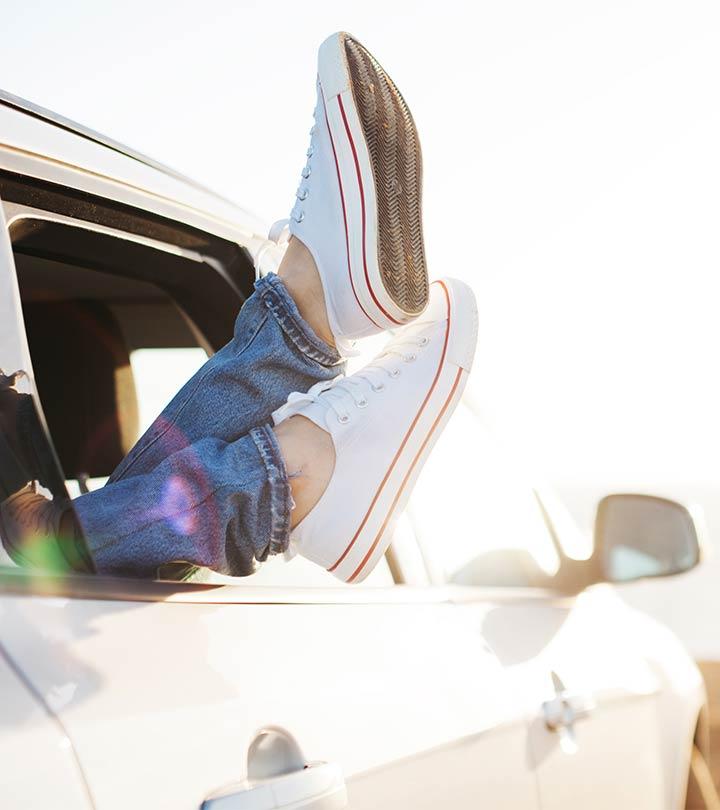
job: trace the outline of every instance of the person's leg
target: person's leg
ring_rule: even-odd
[[[327,329],[322,290],[314,263],[302,245],[292,239],[277,275],[270,275],[256,282],[256,291],[246,302],[237,317],[233,339],[204,364],[202,368],[184,385],[112,474],[108,482],[114,483],[127,477],[147,473],[169,456],[209,436],[229,443],[246,434],[253,427],[267,422],[272,411],[281,405],[291,391],[306,390],[319,381],[332,379],[345,371],[342,359],[330,342],[333,334]],[[322,332],[327,340],[320,338],[317,332]]]
[[[6,530],[2,533],[6,549],[16,564],[58,570],[92,571],[103,574],[155,577],[160,566],[181,561],[238,577],[252,574],[256,563],[287,549],[290,530],[304,517],[321,496],[332,474],[335,457],[330,435],[300,415],[272,430],[268,425],[252,429],[249,434],[232,443],[207,437],[167,457],[152,471],[127,477],[74,500],[74,513],[81,518],[87,546],[77,534],[69,502],[61,509],[28,486],[0,506],[0,521]],[[12,543],[12,537],[22,538],[22,543]]]
[[[113,533],[123,539],[138,526],[141,515],[145,514],[144,530],[138,534],[140,544],[127,544],[135,550],[148,540],[148,530],[157,531],[159,557],[168,546],[162,521],[154,519],[170,510],[196,507],[198,492],[218,492],[218,519],[221,523],[243,499],[223,500],[222,495],[230,457],[239,461],[243,453],[232,444],[256,426],[269,422],[272,411],[285,402],[290,391],[307,389],[321,380],[330,380],[344,372],[344,364],[334,345],[324,304],[323,289],[311,254],[298,240],[292,238],[277,274],[257,281],[255,294],[248,300],[238,316],[232,341],[216,354],[181,389],[113,473],[107,485],[96,493],[81,496],[72,503],[46,500],[32,485],[25,486],[0,503],[0,534],[9,554],[19,564],[51,569],[93,571],[93,562],[82,536],[86,537],[90,548],[105,546]],[[240,554],[246,561],[233,567],[240,574],[253,568],[249,545]],[[170,485],[162,476],[174,465],[179,465],[188,475],[176,475]],[[137,570],[151,570],[153,553],[138,556]],[[264,559],[264,549],[270,547],[261,531],[255,551],[258,559]],[[191,532],[183,542],[200,544],[208,541]],[[232,531],[240,547],[247,533]],[[237,486],[242,487],[244,465],[240,464]],[[225,569],[223,560],[212,554],[213,564]],[[132,478],[137,486],[116,486]],[[178,526],[186,525],[180,516]]]
[[[277,442],[271,429],[266,426],[252,429],[248,435],[230,443],[214,438],[204,438],[164,459],[150,472],[130,476],[76,499],[74,505],[82,524],[96,571],[105,574],[155,577],[159,567],[170,562],[185,562],[235,576],[247,576],[253,572],[256,562],[285,549],[290,528],[291,490]]]
[[[147,474],[131,476],[75,500],[85,528],[91,554],[99,573],[154,576],[159,565],[180,560],[240,577],[252,573],[256,562],[287,550],[292,539],[294,550],[348,582],[364,579],[380,558],[391,539],[393,526],[430,451],[460,399],[473,360],[477,331],[477,317],[473,294],[464,284],[448,280],[436,283],[427,313],[392,339],[378,358],[352,376],[318,384],[304,394],[293,394],[273,415],[274,429],[264,424],[231,444],[206,437],[168,457]]]

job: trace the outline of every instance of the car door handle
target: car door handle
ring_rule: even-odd
[[[347,806],[346,786],[340,768],[334,764],[323,762],[306,763],[301,749],[294,737],[282,727],[266,726],[257,733],[249,747],[247,755],[247,779],[224,787],[207,797],[201,806],[201,810],[281,810],[285,808],[301,808],[305,810],[344,810]]]
[[[584,719],[590,716],[595,708],[595,703],[591,697],[582,695],[572,695],[565,692],[559,694],[553,699],[542,704],[545,723],[550,730],[572,727],[576,721]]]
[[[555,694],[554,698],[541,704],[546,727],[551,731],[557,732],[562,750],[569,755],[577,752],[578,748],[577,738],[575,732],[575,723],[590,716],[595,708],[595,702],[591,695],[572,694],[568,691],[560,678],[556,673],[551,673]]]
[[[303,810],[344,810],[347,806],[347,795],[344,780],[338,767],[330,763],[311,763],[301,770],[278,777],[257,782],[247,781],[227,786],[208,798],[203,802],[201,810],[277,810],[302,807]]]

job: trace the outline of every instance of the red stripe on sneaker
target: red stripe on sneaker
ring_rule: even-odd
[[[452,399],[459,384],[462,375],[463,369],[459,368],[451,390],[441,410],[421,446],[406,474],[391,505],[386,517],[373,543],[357,568],[346,581],[350,583],[355,580],[367,563],[377,546],[385,531],[387,525],[403,492],[408,480],[412,473],[425,448],[430,440],[437,426],[443,417]]]
[[[342,182],[336,151],[332,134],[330,127],[322,84],[320,84],[320,90],[325,116],[326,124],[335,162],[337,176],[340,192],[343,215],[346,240],[346,250],[348,274],[352,291],[358,305],[366,317],[378,328],[382,330],[385,329],[373,319],[364,308],[358,297],[352,276],[349,247],[349,234],[348,229],[346,207]]]
[[[449,294],[446,286],[442,281],[438,281],[444,292],[446,298],[447,314],[447,322],[443,347],[437,370],[431,385],[420,407],[376,492],[364,517],[350,542],[338,560],[327,570],[333,572],[344,560],[357,540],[368,520],[400,456],[411,436],[436,386],[441,373],[444,366],[451,324],[451,311]]]
[[[356,149],[352,136],[342,101],[341,96],[338,94],[337,99],[344,123],[348,139],[350,143],[353,155],[355,165],[361,200],[362,220],[362,239],[363,261],[364,273],[367,287],[373,300],[382,313],[393,323],[401,326],[403,322],[392,317],[382,306],[376,296],[370,282],[367,266],[366,245],[366,215],[364,191],[360,167]]]

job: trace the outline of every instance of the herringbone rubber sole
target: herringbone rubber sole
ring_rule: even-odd
[[[421,203],[422,185],[422,158],[419,138],[411,113],[396,86],[371,54],[357,41],[348,36],[345,40],[345,51],[351,79],[352,90],[371,160],[378,208],[378,262],[382,279],[388,294],[396,304],[409,315],[418,315],[428,303],[429,287],[423,240]]]

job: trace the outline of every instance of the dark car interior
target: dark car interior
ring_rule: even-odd
[[[203,337],[168,295],[152,284],[70,265],[37,256],[15,254],[26,329],[37,384],[46,419],[66,477],[79,480],[108,476],[137,440],[139,431],[137,392],[130,362],[131,352],[141,348],[203,346]]]
[[[207,235],[187,234],[176,225],[141,219],[133,213],[88,206],[86,199],[58,198],[48,191],[43,204],[64,203],[63,213],[83,214],[85,228],[50,220],[34,216],[34,207],[12,221],[10,230],[24,319],[36,383],[49,431],[66,478],[82,481],[108,476],[139,437],[138,403],[130,356],[137,349],[201,347],[209,355],[230,339],[236,314],[252,287],[255,272],[246,254],[237,245],[231,258],[226,243],[209,244]],[[22,197],[22,187],[3,188],[3,199]],[[123,225],[123,231],[108,233],[106,223]],[[103,231],[93,229],[89,220],[102,220]],[[217,260],[218,254],[231,266],[227,273]],[[157,237],[173,238],[173,243],[160,242]]]

